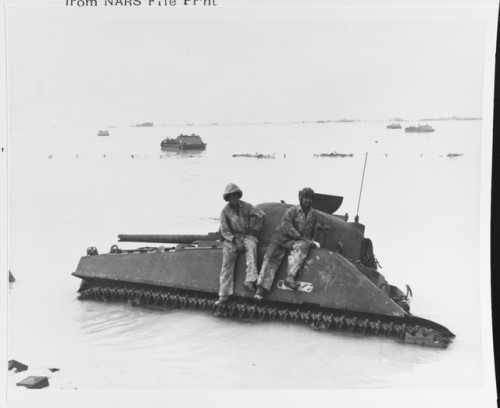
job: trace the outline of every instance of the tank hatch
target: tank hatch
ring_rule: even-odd
[[[317,210],[324,212],[328,214],[332,214],[339,209],[343,201],[343,197],[338,196],[330,195],[315,193],[313,202],[312,207]]]

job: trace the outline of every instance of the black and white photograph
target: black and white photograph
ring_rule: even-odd
[[[255,406],[430,407],[497,407],[491,310],[490,221],[495,63],[499,2],[488,0],[390,1],[292,0],[2,0],[2,30],[0,167],[3,288],[1,346],[4,366],[0,376],[2,401],[9,407]]]

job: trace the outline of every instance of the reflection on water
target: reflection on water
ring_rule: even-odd
[[[196,129],[210,148],[197,152],[162,152],[159,145],[164,136],[162,128],[115,128],[109,138],[99,138],[89,129],[26,130],[13,132],[10,144],[9,241],[9,266],[18,280],[9,286],[9,359],[17,359],[35,368],[57,366],[62,370],[51,379],[51,386],[59,388],[102,389],[245,388],[372,388],[473,387],[482,385],[478,279],[478,251],[480,122],[441,122],[432,136],[395,134],[379,123],[347,123],[258,126],[209,126]],[[355,215],[365,154],[369,152],[360,216],[388,281],[402,288],[408,282],[414,291],[412,313],[448,326],[458,337],[447,351],[402,344],[388,338],[315,331],[306,326],[277,322],[243,321],[215,318],[208,312],[193,310],[160,310],[139,308],[124,304],[77,300],[78,279],[70,275],[88,246],[96,246],[101,254],[108,251],[119,233],[179,234],[204,234],[218,229],[218,215],[225,204],[221,195],[226,184],[233,181],[244,190],[244,200],[255,203],[283,200],[295,204],[298,190],[307,185],[319,192],[345,197],[338,213]],[[231,155],[238,151],[258,151],[263,147],[277,155],[275,160],[235,159]],[[353,152],[353,158],[314,158],[314,152]],[[11,376],[8,382],[14,393],[26,392],[15,386],[16,376]],[[465,153],[451,160],[445,157],[448,152]],[[442,287],[453,287],[443,299]]]
[[[205,150],[171,150],[163,149],[162,147],[162,151],[161,156],[167,158],[173,159],[177,158],[182,159],[196,157],[201,157],[205,154]]]

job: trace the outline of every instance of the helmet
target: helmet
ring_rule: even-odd
[[[306,187],[299,191],[299,200],[300,202],[305,195],[306,195],[310,196],[314,198],[314,194],[315,194],[313,189],[309,187]]]
[[[243,194],[242,190],[236,185],[232,183],[231,183],[226,186],[226,187],[223,194],[223,199],[226,201],[228,201],[228,195],[235,193],[237,193],[239,194],[239,198],[241,198]]]

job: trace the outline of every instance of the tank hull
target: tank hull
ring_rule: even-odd
[[[446,347],[454,336],[448,329],[436,323],[416,317],[406,312],[387,295],[376,283],[386,281],[381,275],[376,273],[378,281],[369,278],[340,254],[324,249],[313,249],[298,277],[301,284],[301,291],[290,290],[281,284],[286,276],[287,262],[283,262],[278,270],[271,290],[263,303],[253,300],[253,293],[247,292],[243,287],[246,266],[244,256],[240,255],[236,259],[234,282],[234,293],[229,304],[219,308],[213,305],[217,297],[223,250],[219,247],[180,247],[168,250],[149,248],[145,251],[114,253],[82,257],[73,275],[82,279],[81,297],[85,299],[126,300],[139,304],[156,305],[185,306],[182,302],[198,304],[220,315],[238,313],[243,315],[258,311],[260,316],[281,314],[291,320],[300,318],[318,328],[331,326],[352,331],[359,331],[392,335],[404,341],[440,347]],[[260,268],[267,246],[258,247],[258,264]]]
[[[219,285],[220,268],[222,263],[222,250],[218,248],[184,248],[176,251],[130,254],[108,254],[83,257],[74,275],[83,279],[96,279],[152,285],[158,287],[200,291],[217,296]],[[320,307],[360,311],[367,311],[394,316],[403,316],[405,312],[350,263],[340,255],[323,249],[313,249],[299,276],[299,280],[307,285],[308,291],[291,291],[278,284],[286,278],[287,261],[283,262],[278,271],[269,295],[269,300],[279,302],[300,304],[305,303],[316,305]],[[239,255],[236,260],[234,294],[240,297],[252,298],[252,294],[243,289],[246,268],[244,256]],[[258,266],[262,263],[266,247],[258,247]]]

